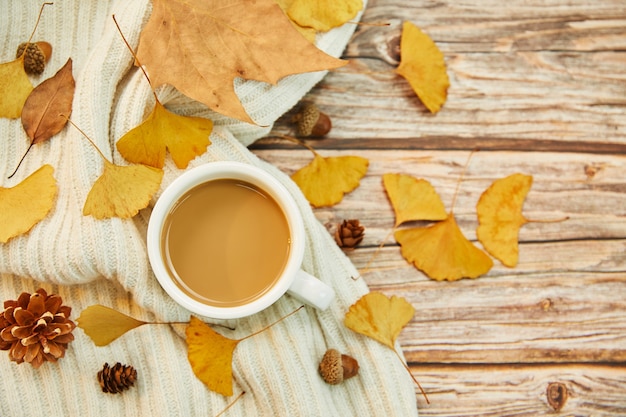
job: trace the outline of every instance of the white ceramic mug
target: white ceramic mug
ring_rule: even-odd
[[[158,281],[165,291],[180,305],[193,312],[203,316],[221,319],[231,319],[244,317],[258,312],[270,306],[284,294],[288,293],[304,303],[323,310],[329,306],[335,295],[331,287],[300,269],[305,249],[305,234],[303,222],[300,212],[294,200],[285,187],[274,177],[265,171],[249,164],[227,161],[207,163],[185,172],[167,187],[157,201],[150,217],[147,235],[147,246],[150,263]],[[170,212],[184,194],[198,185],[217,179],[233,179],[249,183],[262,189],[277,202],[286,218],[290,232],[290,248],[286,263],[279,277],[271,288],[259,297],[246,304],[228,307],[209,305],[189,296],[177,284],[166,266],[161,242],[165,222]]]

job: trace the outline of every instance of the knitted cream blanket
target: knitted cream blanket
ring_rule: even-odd
[[[314,216],[309,205],[289,177],[245,148],[270,130],[221,117],[165,86],[157,92],[162,103],[175,113],[212,118],[216,122],[207,153],[193,161],[188,168],[215,160],[236,160],[260,166],[280,179],[297,200],[305,221],[308,242],[303,268],[334,288],[338,296],[327,311],[321,312],[307,307],[267,331],[240,344],[234,352],[233,367],[235,396],[227,398],[212,392],[195,377],[188,362],[182,325],[141,326],[105,347],[96,347],[80,327],[74,330],[75,339],[58,363],[46,362],[38,369],[10,361],[6,351],[0,351],[0,416],[209,416],[217,415],[242,391],[246,392],[225,415],[232,416],[417,416],[415,388],[401,361],[387,348],[344,327],[343,318],[349,306],[368,290],[363,280],[351,280],[358,273]],[[172,301],[157,283],[148,263],[145,238],[149,207],[131,220],[99,220],[81,215],[87,193],[102,171],[102,159],[77,130],[69,126],[48,142],[34,146],[14,178],[6,179],[29,144],[19,120],[0,119],[0,186],[13,187],[44,164],[51,164],[59,187],[58,198],[50,214],[29,232],[0,245],[0,295],[3,301],[41,287],[60,296],[72,309],[73,320],[89,305],[102,304],[145,321],[188,321],[191,314]],[[124,164],[114,144],[122,135],[139,124],[154,106],[151,90],[123,42],[110,16],[114,15],[134,49],[152,8],[148,0],[63,0],[46,7],[33,41],[44,40],[53,44],[52,57],[41,77],[31,78],[35,85],[54,74],[71,56],[76,87],[71,118],[113,162]],[[258,82],[237,82],[236,90],[248,112],[262,126],[270,126],[324,76],[324,72],[287,77],[274,87]],[[29,39],[41,2],[0,0],[0,61],[13,60],[18,44]],[[359,375],[336,386],[327,385],[318,374],[317,366],[326,349],[333,347],[358,359],[361,366]],[[136,367],[139,377],[134,387],[120,395],[104,394],[95,377],[105,362],[119,362]],[[296,309],[300,304],[288,295],[263,312],[236,321],[236,331],[223,330],[235,340],[260,329]],[[320,38],[319,47],[335,56],[340,56],[356,25],[347,25]],[[181,173],[169,158],[161,190]]]

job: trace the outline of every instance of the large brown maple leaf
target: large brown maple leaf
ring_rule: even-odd
[[[164,84],[170,84],[189,97],[205,104],[210,108],[222,114],[249,122],[253,122],[235,93],[234,81],[237,77],[274,84],[287,75],[338,68],[346,63],[325,53],[304,38],[295,28],[274,0],[153,0],[153,12],[141,34],[137,55],[139,62],[146,67],[154,87]]]

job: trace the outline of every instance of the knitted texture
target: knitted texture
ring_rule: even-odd
[[[211,118],[216,123],[207,152],[190,163],[189,168],[211,161],[234,160],[261,166],[281,181],[295,198],[304,219],[308,243],[302,268],[333,287],[338,296],[327,311],[320,312],[308,307],[263,333],[239,344],[234,355],[235,395],[229,398],[210,392],[194,375],[187,359],[183,325],[141,326],[105,347],[96,347],[80,328],[73,331],[77,339],[71,343],[64,358],[36,369],[26,364],[17,365],[0,355],[0,415],[69,416],[213,416],[222,410],[242,391],[247,392],[227,413],[231,416],[417,416],[414,383],[395,354],[381,344],[355,333],[343,326],[343,316],[351,304],[368,291],[364,281],[350,279],[358,273],[315,216],[294,182],[275,167],[260,160],[245,147],[268,132],[274,120],[291,108],[326,74],[320,72],[287,77],[274,86],[256,82],[236,80],[236,92],[257,126],[222,117],[165,85],[157,91],[160,101],[175,113]],[[33,147],[13,179],[6,179],[29,144],[19,120],[0,119],[0,186],[13,187],[43,164],[51,164],[60,190],[53,210],[27,234],[0,245],[0,293],[3,299],[14,299],[22,292],[32,292],[40,286],[61,296],[73,309],[72,320],[91,304],[103,304],[145,321],[188,321],[190,313],[178,305],[161,289],[149,266],[145,239],[150,207],[130,220],[98,220],[81,214],[85,198],[104,167],[100,156],[75,128],[68,127],[49,141]],[[35,85],[54,74],[71,56],[76,89],[71,118],[114,163],[125,164],[114,145],[124,133],[138,125],[155,105],[150,88],[123,42],[110,16],[114,14],[128,41],[135,48],[152,8],[148,0],[125,1],[65,0],[46,7],[33,41],[44,40],[53,44],[52,56],[42,75],[31,79]],[[0,2],[0,61],[12,61],[18,44],[28,39],[36,20],[40,2],[4,0]],[[354,356],[361,364],[359,375],[338,386],[327,385],[317,373],[318,362],[329,347]],[[301,305],[287,295],[261,313],[234,322],[235,330],[218,330],[229,338],[241,338],[272,323]],[[133,365],[139,375],[134,388],[118,396],[103,395],[96,377],[104,362]],[[333,56],[340,55],[356,26],[351,24],[319,37],[318,46]],[[181,173],[168,156],[160,192]]]

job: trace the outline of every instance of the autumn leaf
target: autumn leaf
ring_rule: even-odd
[[[57,186],[53,175],[54,169],[51,165],[44,165],[17,185],[11,188],[0,187],[0,229],[0,242],[4,243],[16,236],[26,233],[49,213],[53,206],[57,193]]]
[[[227,338],[217,333],[209,326],[204,323],[198,318],[191,316],[190,323],[186,329],[186,340],[188,348],[188,359],[192,367],[194,374],[210,389],[225,396],[229,396],[233,394],[232,374],[232,361],[233,353],[239,342],[240,341]]]
[[[314,1],[308,0],[284,0],[278,3],[283,3],[283,9],[287,14],[298,26],[312,28],[320,32],[326,32],[333,28],[338,27],[355,18],[359,11],[363,9],[363,4],[362,0],[318,0]]]
[[[533,180],[532,176],[517,173],[495,181],[481,196],[476,206],[479,224],[476,231],[478,239],[489,253],[508,267],[513,267],[517,264],[519,254],[518,241],[519,229],[528,221],[522,214],[522,207],[525,199],[531,187]]]
[[[12,61],[0,64],[0,117],[11,118],[11,119],[20,117],[24,104],[33,87],[24,69],[24,57],[23,53],[20,57]]]
[[[70,58],[62,68],[52,77],[44,81],[32,90],[24,105],[21,116],[23,128],[33,144],[40,143],[49,139],[63,129],[67,122],[67,117],[71,112],[75,88],[75,81],[72,74],[72,59]]]
[[[260,81],[274,84],[287,75],[331,69],[343,66],[346,62],[327,55],[306,39],[298,32],[274,0],[154,0],[152,13],[141,34],[137,54],[138,59],[146,68],[155,87],[165,84],[171,84],[184,94],[227,116],[253,123],[236,94],[234,87],[235,78]]]
[[[350,192],[359,186],[360,181],[364,176],[367,171],[369,163],[367,159],[357,156],[325,157],[315,154],[313,161],[293,174],[291,178],[298,185],[309,202],[315,207],[331,206],[340,202],[345,194]]]
[[[209,136],[213,127],[212,120],[198,117],[190,117],[178,115],[169,111],[157,100],[154,108],[147,118],[138,126],[126,133],[117,143],[117,148],[121,155],[129,162],[147,165],[161,169],[164,165],[166,150],[169,150],[176,165],[180,169],[186,168],[191,160],[204,153],[210,144]]]
[[[78,327],[82,328],[86,334],[90,337],[96,346],[104,346],[110,343],[125,333],[146,323],[128,316],[108,307],[100,305],[92,305],[83,310],[77,320]]]
[[[491,258],[484,252],[472,244],[462,233],[452,213],[446,219],[426,227],[397,230],[394,235],[396,240],[401,246],[401,251],[404,258],[411,262],[429,277],[436,280],[448,280],[452,281],[464,278],[475,278],[488,272],[494,264]]]
[[[380,292],[371,292],[361,297],[355,304],[353,304],[349,309],[345,316],[344,322],[345,326],[356,332],[369,337],[395,350],[395,342],[401,331],[404,327],[412,318],[415,312],[413,306],[402,297],[393,296],[389,298]]]
[[[438,112],[446,100],[448,87],[450,85],[443,54],[429,36],[424,33],[416,26],[410,22],[404,22],[402,31],[400,48],[401,52],[401,63],[395,71],[407,80],[424,105],[433,113]]]
[[[130,218],[137,214],[139,210],[147,207],[152,197],[159,187],[163,176],[163,170],[143,165],[135,165],[123,166],[115,165],[104,158],[104,169],[102,174],[95,182],[86,199],[83,209],[83,216],[91,215],[98,219],[102,219],[114,217]]]
[[[419,220],[442,220],[448,217],[444,204],[432,185],[427,181],[422,179],[418,179],[408,175],[387,173],[383,175],[383,181],[384,187],[395,213],[396,218],[395,223],[396,227],[405,222]]]

